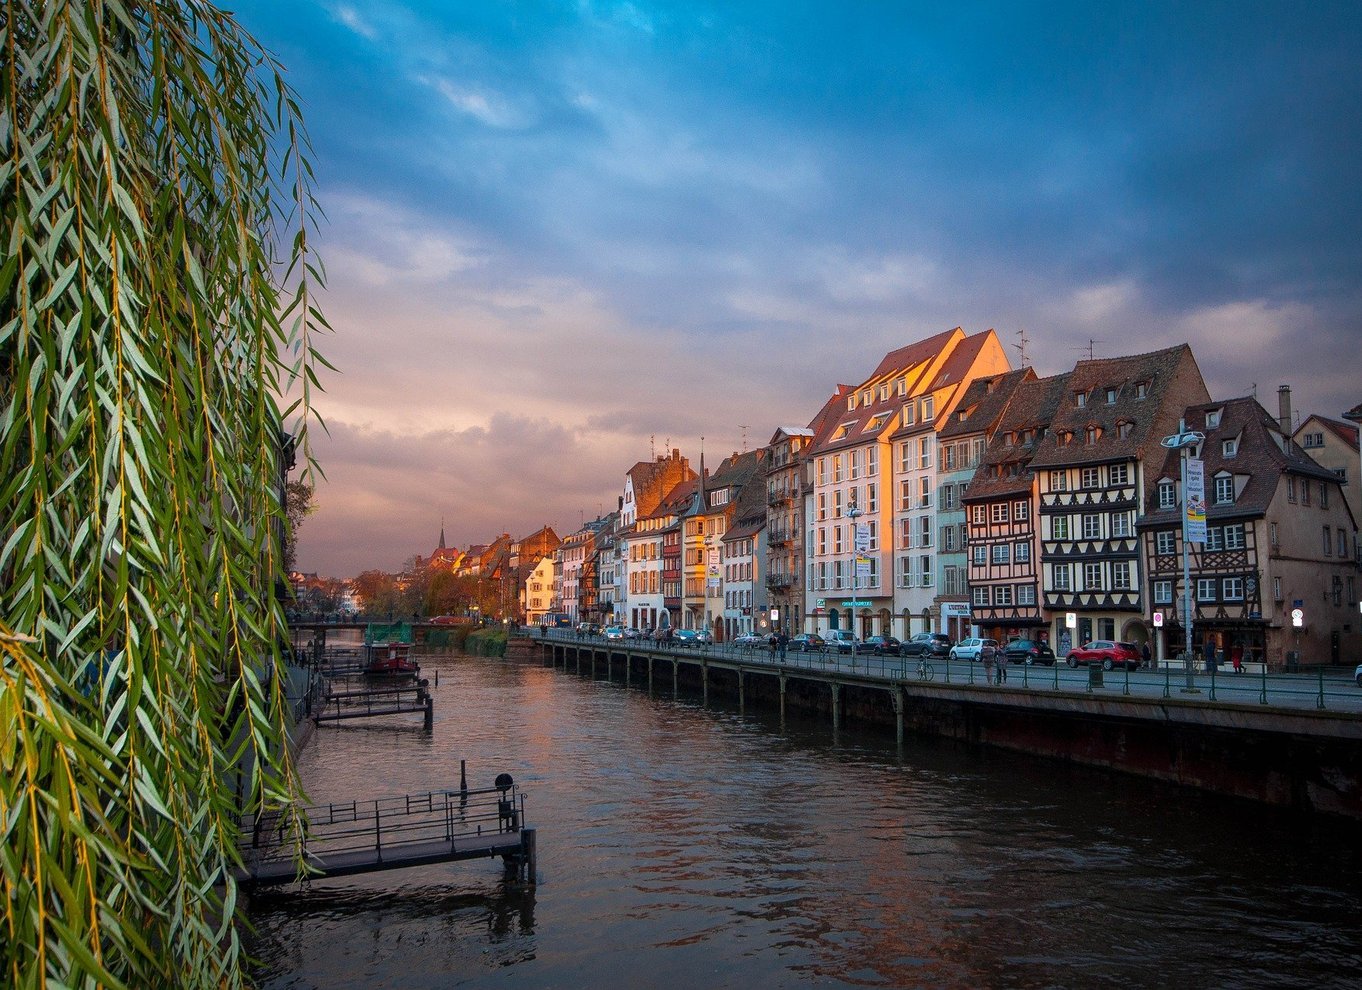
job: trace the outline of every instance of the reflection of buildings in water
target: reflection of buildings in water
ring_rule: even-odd
[[[248,951],[260,961],[258,974],[304,973],[321,985],[354,986],[357,976],[376,983],[395,972],[437,974],[511,965],[535,958],[535,887],[506,882],[484,891],[457,891],[432,885],[404,887],[395,890],[314,883],[306,887],[281,889],[253,897],[248,913],[258,930],[271,932],[268,941],[248,938]],[[388,875],[388,883],[411,872],[399,871]],[[268,980],[258,975],[257,983],[268,987]]]

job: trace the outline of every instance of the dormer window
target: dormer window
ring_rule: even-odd
[[[1149,390],[1149,382],[1138,382],[1135,386],[1135,395],[1136,399],[1141,400],[1147,398]]]
[[[1159,481],[1157,488],[1158,494],[1158,503],[1160,509],[1171,509],[1176,507],[1176,496],[1174,483],[1170,480],[1165,479]]]
[[[861,393],[861,403],[866,406],[870,405],[873,400],[873,390],[867,389]]]
[[[1119,439],[1126,439],[1130,437],[1133,429],[1133,424],[1130,420],[1125,420],[1117,423],[1118,435]]]
[[[1106,403],[1113,406],[1116,402],[1118,393],[1118,388],[1106,388]]]
[[[879,397],[881,401],[886,400],[889,396],[889,386],[887,383],[880,386]]]
[[[1087,404],[1087,393],[1079,391],[1075,393],[1075,403],[1077,408],[1085,408]]]
[[[1238,438],[1225,439],[1222,443],[1222,456],[1226,458],[1233,458],[1237,455],[1238,445]]]
[[[1220,426],[1222,410],[1218,409],[1206,411],[1205,420],[1206,429],[1213,429]]]
[[[1234,502],[1234,479],[1232,474],[1224,473],[1216,476],[1215,481],[1215,504],[1230,504]]]
[[[1100,438],[1101,434],[1101,429],[1096,426],[1088,426],[1085,431],[1085,443],[1088,445],[1095,445]]]
[[[848,411],[852,411],[856,408],[857,402],[857,398],[855,393],[853,393],[848,396],[847,405]]]
[[[925,396],[922,400],[922,411],[921,420],[925,423],[934,420],[934,396]]]
[[[915,406],[911,401],[903,406],[903,426],[912,426],[916,421],[915,411]]]
[[[897,394],[901,397],[906,395],[907,389],[906,377],[901,377],[897,383]]]

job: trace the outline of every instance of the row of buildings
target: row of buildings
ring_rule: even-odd
[[[1343,662],[1362,647],[1358,592],[1358,408],[1338,420],[1311,415],[1297,425],[1286,385],[1279,390],[1275,415],[1253,397],[1212,399],[1189,345],[1125,357],[1079,361],[1070,371],[1042,379],[1030,368],[1012,369],[993,330],[969,336],[959,328],[890,352],[859,385],[839,385],[806,425],[777,427],[764,448],[725,457],[712,472],[672,450],[625,471],[617,510],[585,524],[527,572],[520,597],[526,622],[557,611],[576,621],[710,629],[720,641],[745,632],[854,630],[858,636],[944,631],[954,638],[1028,636],[1049,641],[1058,653],[1095,638],[1147,643],[1158,659],[1177,655],[1185,638],[1184,599],[1190,598],[1195,643],[1276,666]],[[1192,486],[1193,540],[1183,540],[1188,508],[1182,477],[1184,453],[1203,478],[1204,504]]]

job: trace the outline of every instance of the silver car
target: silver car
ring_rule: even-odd
[[[998,645],[996,640],[988,638],[967,638],[953,645],[949,652],[950,659],[976,661],[982,658],[986,649],[995,654]]]

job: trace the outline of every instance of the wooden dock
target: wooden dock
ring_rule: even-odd
[[[471,790],[438,791],[358,802],[318,805],[303,810],[309,825],[300,845],[282,829],[279,815],[246,818],[241,825],[243,867],[234,872],[237,881],[249,887],[289,884],[296,880],[335,877],[481,858],[501,857],[507,870],[523,882],[534,884],[536,867],[536,831],[524,826],[523,798],[507,774],[502,774],[496,787]]]
[[[425,681],[421,679],[410,684],[368,687],[351,690],[334,690],[332,683],[328,680],[326,692],[313,714],[314,720],[318,723],[418,712],[423,714],[425,729],[433,727],[433,699]]]

